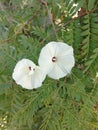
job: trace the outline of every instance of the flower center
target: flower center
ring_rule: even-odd
[[[55,56],[53,57],[52,58],[52,62],[56,62],[57,58]]]
[[[31,70],[35,71],[35,68],[31,69],[33,68],[30,66],[28,67],[31,72]]]
[[[30,65],[29,68],[30,72],[32,69]]]
[[[36,69],[30,66],[28,67],[29,71],[29,73],[28,71],[29,75],[32,75],[36,72],[34,72],[35,70]]]

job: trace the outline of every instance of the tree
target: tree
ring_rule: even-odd
[[[0,123],[1,129],[3,130],[7,128],[9,130],[84,130],[98,130],[98,74],[97,76],[98,68],[98,4],[97,0],[45,0],[28,0],[1,0],[0,5]],[[30,90],[24,89],[20,86],[15,83],[12,78],[12,73],[16,63],[23,58],[28,58],[32,60],[37,64],[39,53],[42,47],[50,41],[62,41],[70,45],[74,48],[74,51],[76,63],[70,75],[66,76],[66,77],[59,80],[59,81],[51,79],[48,76],[45,80],[41,88]]]

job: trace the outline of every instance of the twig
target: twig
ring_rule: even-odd
[[[46,7],[50,21],[52,26],[57,40],[59,40],[57,34],[57,29],[56,31],[55,26],[52,19],[51,12],[50,12],[46,1],[44,0],[40,0],[41,3]]]
[[[79,15],[79,16],[72,19],[65,23],[64,26],[66,26],[71,23],[77,19],[78,19],[84,16],[92,13],[98,10],[98,8],[96,8],[90,11],[87,11],[81,15]]]
[[[36,15],[40,9],[40,6],[35,13],[30,19],[25,22],[24,23],[16,33],[10,38],[0,41],[0,44],[8,42],[12,40],[12,38],[17,36],[24,28],[26,26],[31,23],[34,17],[35,15],[36,17]],[[53,22],[51,14],[48,8],[47,2],[44,0],[39,0],[41,3],[42,4],[47,8],[48,15],[53,28],[55,35],[57,39],[58,40],[59,40],[57,35],[57,31],[59,30],[56,30]],[[77,19],[78,19],[88,14],[90,14],[98,10],[98,8],[97,8],[93,9],[94,10],[84,12],[81,16],[80,14],[79,16],[74,18],[70,20],[64,24],[64,27],[68,25]]]
[[[31,18],[24,22],[24,23],[14,35],[10,38],[0,41],[0,44],[8,42],[12,40],[12,38],[16,37],[24,28],[25,27],[33,21],[34,16],[36,16],[36,15],[40,9],[40,5],[39,7]]]

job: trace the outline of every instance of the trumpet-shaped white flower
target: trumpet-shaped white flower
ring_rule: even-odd
[[[41,68],[35,65],[31,60],[27,59],[23,59],[19,61],[16,65],[14,69],[14,71],[12,75],[13,79],[15,80],[17,84],[21,85],[23,88],[30,89],[37,88],[41,86],[43,81],[44,80],[46,76]]]
[[[54,79],[58,79],[63,77],[67,75],[67,74],[71,72],[71,70],[75,63],[75,61],[73,53],[73,48],[65,43],[59,42],[51,42],[49,43],[42,48],[39,58],[39,64],[42,68],[43,66],[44,71],[46,71],[46,74],[50,77]]]

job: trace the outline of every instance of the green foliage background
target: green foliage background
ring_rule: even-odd
[[[98,77],[95,76],[98,71],[98,1],[96,0],[36,0],[0,0],[0,130],[98,130]],[[35,90],[28,90],[24,89],[16,84],[12,79],[12,73],[15,65],[20,59],[24,58],[28,58],[32,60],[37,64],[38,58],[42,47],[50,41],[61,41],[73,46],[74,50],[76,63],[70,75],[57,81],[50,79],[48,76],[41,87]],[[74,15],[77,14],[77,16]]]

